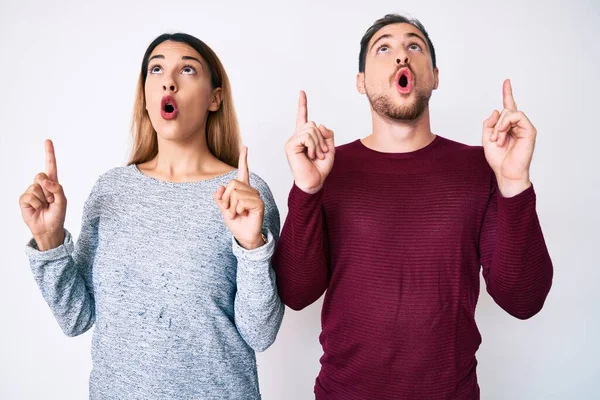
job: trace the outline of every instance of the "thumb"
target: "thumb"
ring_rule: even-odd
[[[52,181],[48,179],[44,179],[42,183],[45,189],[52,194],[54,198],[54,202],[58,207],[63,208],[66,202],[66,200],[62,186],[56,182]]]
[[[224,194],[226,189],[225,187],[221,185],[214,194],[214,199],[218,207],[221,211],[224,211],[225,209],[224,203],[222,199],[223,195]]]
[[[492,137],[494,128],[499,120],[500,118],[500,113],[495,109],[490,116],[484,120],[483,124],[482,135],[482,142],[484,146],[493,139]]]
[[[323,125],[322,125],[318,127],[325,140],[327,146],[330,151],[335,151],[334,136],[334,132]]]
[[[486,119],[485,119],[483,124],[483,128],[494,128],[494,127],[498,121],[500,116],[500,113],[496,110],[494,110],[490,116]]]

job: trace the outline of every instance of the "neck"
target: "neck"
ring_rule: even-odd
[[[234,169],[215,157],[209,150],[203,128],[196,134],[184,139],[168,139],[158,136],[158,153],[155,158],[139,166],[143,170],[150,172],[154,175],[166,180],[175,181],[182,181],[199,179],[207,176],[218,175]]]
[[[429,109],[428,107],[418,119],[409,121],[400,121],[391,119],[380,115],[372,110],[372,115],[373,133],[361,141],[365,146],[373,150],[390,153],[404,153],[418,150],[428,145],[435,139],[435,134],[431,133],[430,122]]]

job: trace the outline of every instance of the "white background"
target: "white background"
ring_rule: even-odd
[[[494,304],[483,288],[476,316],[484,341],[478,353],[478,373],[483,399],[599,399],[600,316],[598,305],[600,198],[597,150],[600,144],[598,126],[600,1],[495,2],[487,7],[478,2],[388,1],[283,2],[165,1],[128,2],[104,1],[94,6],[62,1],[2,1],[0,7],[0,246],[0,399],[82,399],[87,397],[91,333],[73,339],[63,336],[35,284],[23,248],[30,235],[20,216],[17,199],[44,165],[43,138],[50,137],[55,141],[60,179],[69,200],[66,226],[77,236],[83,203],[97,177],[109,168],[125,164],[130,144],[129,128],[136,81],[145,48],[159,33],[181,31],[200,37],[217,52],[230,76],[245,143],[250,149],[250,167],[270,184],[284,220],[287,210],[287,195],[292,181],[283,150],[286,139],[293,133],[298,90],[308,92],[309,118],[335,129],[339,145],[370,134],[370,114],[367,100],[354,89],[360,38],[373,21],[389,12],[409,13],[424,23],[437,50],[441,84],[431,100],[433,132],[468,144],[480,144],[481,121],[501,105],[502,79],[511,77],[517,104],[530,117],[539,132],[531,175],[538,195],[538,212],[555,268],[554,284],[542,313],[527,321],[515,320]],[[278,340],[258,358],[261,389],[265,400],[310,399],[322,352],[319,343],[321,300],[300,313],[287,310]]]

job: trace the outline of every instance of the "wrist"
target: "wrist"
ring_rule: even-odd
[[[526,178],[517,180],[497,178],[499,192],[503,197],[508,198],[513,197],[521,193],[533,185],[527,176]]]
[[[262,246],[267,243],[267,239],[262,233],[257,236],[248,240],[240,240],[236,238],[235,240],[237,241],[240,246],[247,250],[253,250]]]
[[[303,192],[310,195],[318,193],[322,188],[323,185],[321,185],[314,187],[309,187],[307,188],[301,185],[300,185],[296,182],[295,181],[295,185]]]
[[[64,228],[61,228],[59,231],[41,235],[33,236],[36,243],[37,247],[39,251],[45,251],[53,249],[58,247],[64,243],[65,233]]]

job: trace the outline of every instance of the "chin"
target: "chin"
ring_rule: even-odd
[[[162,126],[155,127],[158,137],[168,140],[180,140],[185,138],[185,134],[176,124],[171,123],[167,124],[161,124]]]
[[[394,97],[400,102],[404,103],[414,101],[416,92],[413,88],[409,93],[401,93],[397,90],[394,91],[395,95]]]
[[[393,105],[396,107],[400,108],[409,109],[415,107],[416,103],[417,103],[416,99],[413,95],[413,93],[408,94],[410,95],[400,95],[400,97],[397,97],[393,99]]]

